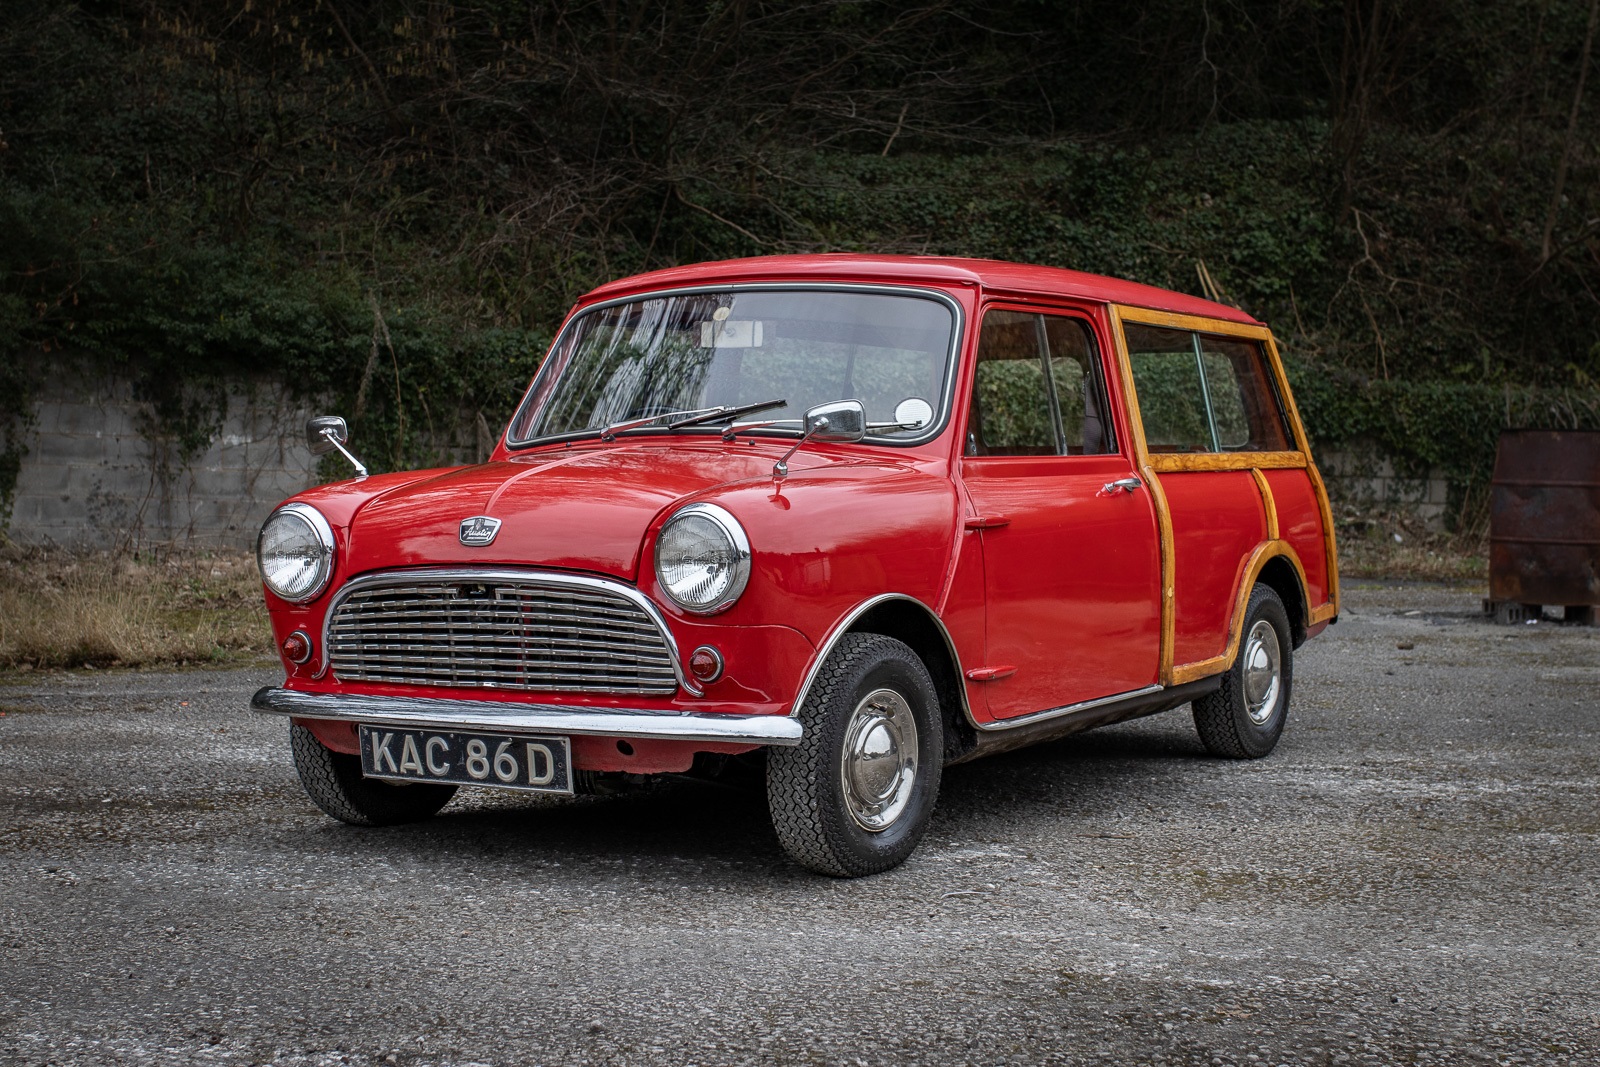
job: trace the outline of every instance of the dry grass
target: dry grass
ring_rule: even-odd
[[[23,548],[0,544],[0,670],[238,663],[271,653],[271,637],[254,558],[246,553],[165,552],[130,554],[72,554]]]
[[[1488,542],[1486,532],[1453,534],[1431,531],[1417,521],[1393,515],[1351,513],[1338,515],[1338,545],[1341,576],[1350,578],[1393,579],[1488,586]]]
[[[158,552],[133,554],[67,554],[0,544],[0,671],[94,667],[133,667],[163,665],[222,665],[271,656],[271,637],[255,562],[249,553]],[[1487,585],[1487,538],[1438,534],[1398,517],[1340,514],[1339,541],[1341,573],[1344,577],[1435,581]]]

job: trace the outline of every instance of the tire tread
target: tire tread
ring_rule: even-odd
[[[1277,593],[1264,583],[1257,583],[1253,588],[1248,602],[1241,634],[1246,634],[1259,618],[1265,617],[1274,622],[1278,630],[1283,668],[1280,720],[1275,733],[1265,741],[1265,747],[1251,745],[1246,734],[1248,718],[1240,675],[1240,659],[1244,651],[1242,645],[1218,689],[1191,702],[1196,730],[1208,752],[1215,757],[1234,759],[1256,759],[1270,754],[1281,732],[1292,693],[1292,645],[1287,638],[1289,630],[1287,611]]]
[[[866,858],[847,846],[838,824],[825,813],[822,792],[833,776],[829,747],[816,741],[828,730],[830,713],[838,699],[850,700],[854,681],[873,664],[889,659],[904,662],[923,677],[927,694],[934,696],[933,717],[940,715],[932,679],[919,658],[904,643],[884,635],[859,633],[845,635],[828,657],[797,715],[810,742],[769,753],[767,787],[771,819],[782,847],[794,861],[814,871],[836,877],[856,877],[888,870],[903,860],[901,854]],[[930,810],[937,798],[937,767],[927,769],[935,776],[926,804]],[[941,739],[934,752],[943,752]]]
[[[453,785],[418,784],[399,786],[362,777],[359,757],[331,751],[319,742],[310,730],[296,723],[291,723],[291,747],[297,772],[310,799],[326,814],[340,821],[357,826],[380,826],[419,821],[431,817],[447,804],[458,789]]]

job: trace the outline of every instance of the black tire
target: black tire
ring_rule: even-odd
[[[457,786],[424,783],[414,784],[396,784],[363,777],[359,756],[334,752],[323,746],[309,730],[297,724],[291,724],[291,746],[297,771],[305,790],[316,805],[329,816],[352,825],[381,826],[420,821],[431,817],[447,804],[457,791]]]
[[[1214,756],[1235,759],[1254,759],[1266,756],[1275,748],[1285,724],[1292,691],[1293,671],[1292,634],[1286,609],[1275,590],[1261,583],[1251,590],[1239,650],[1219,689],[1193,702],[1193,716],[1198,733],[1207,750]],[[1257,645],[1252,638],[1261,624],[1270,627],[1277,648],[1269,649],[1265,630],[1261,631],[1262,644]],[[1276,656],[1276,689],[1268,689],[1270,662]]]
[[[839,877],[856,877],[885,871],[903,862],[921,841],[936,802],[942,769],[943,722],[932,678],[919,657],[905,643],[878,634],[850,634],[842,638],[823,666],[797,715],[805,730],[800,745],[768,749],[767,790],[770,814],[780,842],[793,861],[818,873]],[[882,778],[887,763],[874,761],[869,746],[893,739],[907,740],[907,717],[915,729],[915,764],[907,778],[904,757],[895,748],[895,771]],[[848,788],[844,778],[846,741],[866,756],[851,763],[858,771]],[[887,819],[882,828],[870,828],[861,820]],[[884,801],[880,809],[871,811],[873,799]]]

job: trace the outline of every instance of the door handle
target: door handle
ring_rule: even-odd
[[[1102,492],[1106,493],[1115,494],[1117,490],[1124,490],[1130,494],[1143,485],[1142,481],[1136,477],[1129,477],[1106,483],[1102,488]]]
[[[1004,515],[990,515],[986,516],[975,516],[965,519],[965,528],[971,530],[995,529],[1009,525],[1010,521],[1009,517]]]

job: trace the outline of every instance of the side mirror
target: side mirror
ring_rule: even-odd
[[[850,443],[862,441],[867,431],[864,407],[860,400],[851,399],[816,406],[807,410],[804,415],[805,438],[823,442]]]
[[[336,416],[316,416],[307,421],[306,430],[308,447],[313,454],[320,455],[335,451],[339,451],[354,467],[359,478],[365,478],[368,474],[367,468],[353,455],[344,446],[348,439],[348,429],[344,418]]]
[[[861,441],[867,430],[864,407],[860,400],[852,399],[814,406],[805,412],[802,437],[773,465],[774,478],[785,478],[788,473],[788,461],[800,447],[811,441],[850,443]]]
[[[311,418],[306,425],[307,442],[311,452],[317,456],[334,451],[348,441],[348,427],[343,417],[322,415]]]

